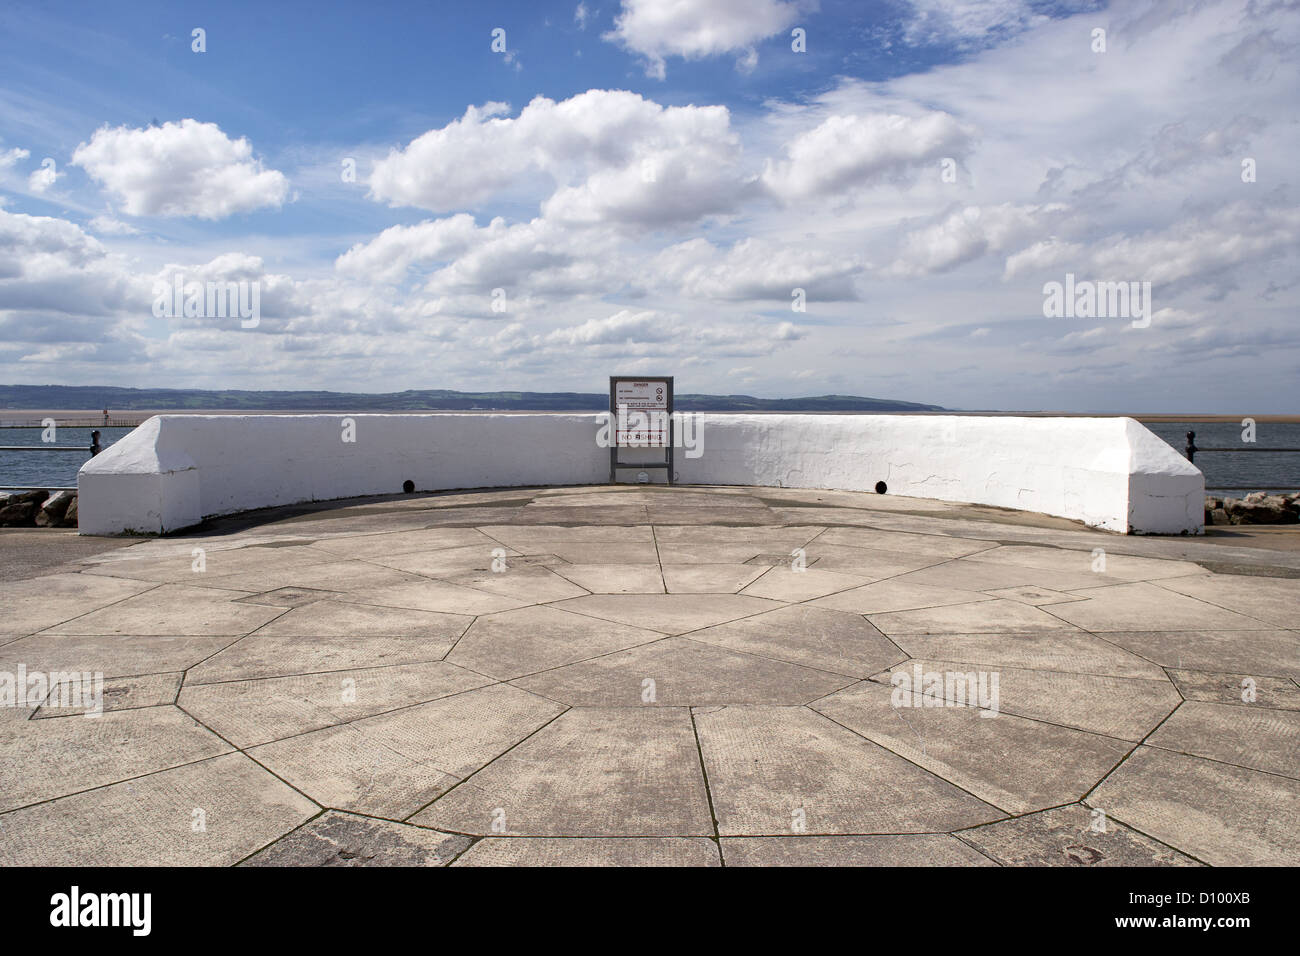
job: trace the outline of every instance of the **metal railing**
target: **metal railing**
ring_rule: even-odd
[[[31,452],[35,451],[54,452],[72,452],[89,453],[90,457],[94,457],[102,451],[100,431],[96,429],[91,432],[91,444],[87,446],[66,446],[46,444],[11,446],[0,446],[0,452]],[[0,480],[0,490],[27,491],[59,491],[63,490],[76,491],[76,486],[64,486],[42,485],[37,486],[5,484]]]
[[[1300,448],[1284,447],[1257,447],[1253,445],[1246,447],[1198,447],[1195,443],[1195,431],[1187,431],[1186,436],[1186,443],[1184,452],[1189,462],[1194,463],[1194,455],[1201,452],[1262,452],[1285,453],[1300,453]],[[1223,486],[1206,486],[1205,491],[1240,491],[1247,485],[1238,484]],[[1253,486],[1258,491],[1295,491],[1298,485],[1282,486]]]
[[[92,418],[76,419],[72,418],[61,418],[54,421],[58,428],[98,428],[117,427],[136,428],[151,416],[131,416],[123,417],[97,416]],[[50,424],[50,419],[0,420],[0,428],[47,428]]]

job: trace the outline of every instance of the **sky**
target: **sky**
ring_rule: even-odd
[[[610,374],[675,374],[677,391],[776,397],[850,393],[978,410],[1300,413],[1299,0],[585,0],[581,3],[183,3],[8,3],[0,8],[0,383],[362,391],[432,388],[603,392]],[[1115,295],[1061,314],[1046,305],[1052,285],[1132,291],[1128,313]],[[207,301],[209,286],[243,292],[247,315]],[[200,290],[192,311],[163,290]]]

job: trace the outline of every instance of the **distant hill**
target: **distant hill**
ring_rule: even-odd
[[[323,391],[266,391],[173,389],[140,389],[100,386],[0,385],[0,409],[109,409],[114,412],[179,410],[352,411],[481,410],[520,411],[594,411],[608,408],[608,393],[544,392],[465,392],[438,389],[376,394]],[[831,395],[786,399],[763,399],[745,395],[678,394],[674,404],[678,411],[943,411],[940,406],[866,397]]]

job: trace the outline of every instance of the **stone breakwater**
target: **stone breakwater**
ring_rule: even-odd
[[[34,491],[19,493],[0,493],[0,527],[77,527],[77,495],[75,491],[61,490],[51,494],[47,491]]]
[[[1262,492],[1253,492],[1240,499],[1207,496],[1205,500],[1205,516],[1204,521],[1205,525],[1277,524],[1291,524],[1300,523],[1300,492],[1284,494],[1269,494]]]

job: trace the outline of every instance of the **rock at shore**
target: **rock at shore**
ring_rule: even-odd
[[[11,527],[34,526],[36,514],[48,496],[47,491],[32,491],[9,495],[0,508],[0,527]]]
[[[61,490],[46,499],[35,516],[35,525],[41,527],[59,527],[68,509],[75,498],[75,491]]]
[[[1300,523],[1300,492],[1287,494],[1269,494],[1262,492],[1252,492],[1241,499],[1209,497],[1205,499],[1205,524],[1287,524]]]

